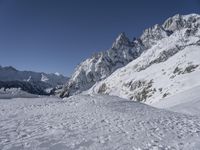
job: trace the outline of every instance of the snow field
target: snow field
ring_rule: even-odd
[[[48,98],[39,98],[25,99],[21,98],[9,100],[0,100],[0,150],[32,149],[43,150],[48,149],[52,150],[63,149],[75,150],[76,149],[94,150],[95,149],[99,150],[124,149],[180,149],[200,149],[200,118],[196,116],[185,115],[154,108],[147,105],[123,99],[117,97],[96,95],[92,96],[86,95],[80,95],[64,99]]]

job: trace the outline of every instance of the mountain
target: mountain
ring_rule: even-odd
[[[106,78],[107,77],[117,69],[127,64],[131,61],[138,57],[144,50],[145,48],[140,39],[135,39],[131,41],[126,37],[125,33],[121,33],[117,38],[110,49],[109,50],[97,53],[91,57],[82,62],[81,64],[77,66],[74,72],[69,81],[66,85],[61,94],[62,97],[69,96],[75,94],[77,94],[90,88],[97,82]]]
[[[110,49],[106,51],[98,53],[82,62],[75,70],[69,81],[65,86],[60,95],[62,98],[80,93],[89,89],[90,93],[94,92],[115,95],[140,101],[146,101],[149,94],[144,94],[146,91],[153,90],[150,95],[159,95],[158,97],[164,97],[173,93],[168,90],[169,87],[173,85],[174,80],[179,77],[191,75],[195,73],[199,70],[199,63],[198,58],[199,54],[200,34],[200,17],[198,14],[180,15],[178,14],[169,18],[161,25],[157,24],[152,27],[145,30],[139,38],[135,38],[131,41],[126,37],[125,33],[120,34],[115,41]],[[174,91],[183,89],[187,86],[181,86],[181,88],[174,87]],[[161,84],[167,82],[168,85],[158,86],[153,84]],[[177,80],[180,84],[180,85],[187,81]],[[150,100],[154,98],[154,96],[150,96]],[[142,97],[140,92],[144,92]],[[156,82],[159,77],[160,81]]]
[[[96,84],[87,92],[92,93],[96,93],[114,95],[136,101],[144,102],[148,104],[152,104],[162,99],[195,87],[200,85],[200,15],[194,14],[188,15],[176,15],[166,20],[162,26],[157,25],[152,28],[145,30],[144,34],[141,36],[141,40],[145,42],[142,43],[149,48],[141,54],[138,58],[134,60],[124,67],[120,68],[104,80]],[[155,31],[158,27],[159,30],[157,35]],[[148,38],[144,38],[147,36]]]
[[[2,91],[0,95],[5,94],[12,89],[15,91],[19,91],[19,93],[23,91],[23,92],[26,91],[28,93],[38,95],[47,95],[51,94],[51,92],[47,92],[46,89],[50,88],[50,85],[44,83],[39,81],[35,82],[33,81],[29,82],[25,81],[0,81],[0,87],[1,91]]]
[[[46,93],[46,89],[51,88],[55,88],[58,86],[66,84],[68,78],[64,76],[57,73],[53,74],[48,74],[40,72],[24,71],[20,71],[11,66],[3,67],[0,66],[0,88],[20,88],[23,90],[33,94],[44,94]]]
[[[14,80],[21,81],[39,81],[44,82],[48,84],[53,87],[57,86],[58,85],[62,85],[66,83],[68,79],[68,78],[64,76],[57,73],[53,74],[48,74],[40,72],[24,71],[20,71],[16,69],[11,66],[5,67],[1,67],[0,65],[0,81],[16,81]]]

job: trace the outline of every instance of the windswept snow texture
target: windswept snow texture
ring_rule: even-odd
[[[111,150],[116,149],[120,150],[131,149],[139,150],[144,149],[180,149],[191,150],[200,149],[200,118],[197,116],[190,116],[158,109],[139,103],[115,97],[94,95],[94,96],[81,95],[77,96],[73,96],[64,100],[52,98],[19,99],[5,100],[0,100],[0,150],[21,150],[25,149],[50,150],[73,150],[77,149],[94,150]]]
[[[153,104],[154,107],[162,108],[170,110],[177,112],[193,115],[200,115],[200,86],[198,86],[193,88],[189,90],[187,90],[185,91],[170,97],[163,99],[157,103]]]

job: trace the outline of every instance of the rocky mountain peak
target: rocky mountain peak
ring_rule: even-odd
[[[165,22],[164,21],[163,28],[170,31],[173,31],[181,29],[184,25],[184,21],[181,15],[180,14],[176,14],[175,16],[168,18]]]
[[[132,60],[130,63],[114,72],[104,80],[96,84],[86,92],[90,93],[95,93],[113,95],[125,98],[136,101],[141,101],[149,104],[154,103],[162,99],[182,91],[186,89],[196,87],[200,85],[199,75],[200,73],[200,50],[199,52],[200,46],[200,19],[199,15],[193,14],[184,16],[176,15],[170,18],[165,22],[163,26],[156,25],[151,28],[145,30],[144,34],[140,37],[145,46],[150,46],[137,58]]]
[[[15,71],[16,72],[17,71],[14,67],[10,66],[5,66],[7,67],[3,67],[2,66],[3,70],[10,71]]]
[[[200,15],[196,14],[183,15],[177,14],[174,16],[169,18],[165,21],[163,25],[162,25],[165,30],[171,31],[175,32],[173,31],[179,30],[183,28],[190,28],[199,27],[200,25]]]
[[[140,38],[145,46],[145,47],[149,48],[153,45],[159,40],[168,36],[169,36],[169,32],[168,32],[161,26],[157,24],[152,27],[145,30],[144,31]]]
[[[123,45],[128,46],[131,44],[130,40],[129,39],[124,32],[123,32],[119,34],[112,46],[112,48],[118,48]]]
[[[129,40],[125,33],[121,33],[116,39],[111,48],[106,51],[97,53],[97,54],[89,58],[84,61],[78,66],[76,68],[69,81],[64,88],[60,95],[61,97],[70,96],[76,94],[77,94],[90,88],[97,82],[104,79],[117,69],[124,66],[125,65],[140,55],[144,49],[140,41],[136,40],[132,42]]]
[[[116,39],[111,48],[103,52],[99,52],[96,56],[91,57],[82,62],[76,69],[69,81],[63,89],[60,95],[62,97],[69,96],[80,93],[89,89],[98,82],[103,80],[110,76],[113,72],[120,68],[125,66],[132,61],[140,57],[141,53],[145,52],[154,47],[161,41],[165,40],[166,41],[170,40],[171,41],[177,40],[178,41],[182,41],[184,33],[187,31],[186,41],[190,41],[189,37],[191,37],[197,33],[198,29],[200,22],[199,15],[187,15],[183,16],[179,15],[176,15],[166,20],[162,26],[157,24],[152,27],[145,30],[141,36],[130,41],[128,37],[127,37],[125,33],[121,33]],[[173,45],[174,47],[172,54],[170,53],[169,57],[176,52],[183,46],[177,47]],[[167,58],[165,52],[163,52],[162,57],[155,61],[159,61],[165,58]],[[186,31],[182,31],[183,28],[186,28]],[[177,35],[174,33],[176,32],[181,33]],[[160,45],[165,45],[161,43]],[[154,54],[151,55],[154,56]]]

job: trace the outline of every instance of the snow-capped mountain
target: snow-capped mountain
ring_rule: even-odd
[[[124,33],[119,36],[114,43],[111,49],[104,52],[100,52],[96,55],[89,58],[84,61],[76,68],[74,73],[60,95],[63,96],[68,96],[88,90],[90,88],[89,93],[96,93],[116,95],[121,97],[148,103],[152,103],[162,98],[195,86],[200,84],[199,76],[200,64],[200,15],[196,14],[192,14],[188,15],[176,15],[168,19],[161,25],[156,24],[156,25],[148,29],[146,29],[140,37],[131,41],[126,37]]]
[[[120,68],[107,78],[93,86],[89,91],[89,93],[97,93],[115,95],[137,101],[141,101],[149,104],[157,102],[163,98],[168,97],[181,92],[200,85],[200,19],[200,15],[195,14],[180,16],[182,15],[176,15],[164,22],[164,24],[159,27],[158,35],[162,35],[161,37],[150,34],[150,36],[147,33],[151,33],[151,29],[156,29],[159,25],[156,25],[155,27],[145,30],[145,32],[140,38],[144,40],[144,34],[150,37],[145,39],[144,45],[148,46],[149,48],[141,54],[141,56],[134,60],[124,67]],[[171,33],[169,34],[161,34],[161,32]],[[157,40],[152,40],[152,36]]]
[[[106,51],[100,52],[82,62],[75,70],[72,76],[67,84],[61,94],[62,97],[68,96],[79,93],[90,88],[97,82],[106,78],[107,77],[117,69],[125,65],[136,58],[143,52],[145,48],[139,39],[135,39],[132,41],[129,40],[124,33],[121,33],[117,38],[110,49]]]
[[[5,88],[3,89],[12,88],[20,88],[24,91],[34,94],[41,94],[50,93],[45,91],[47,90],[45,89],[49,89],[56,88],[67,83],[68,78],[61,75],[57,73],[58,74],[51,74],[41,73],[29,71],[20,71],[10,66],[8,67],[1,67],[0,65],[0,88]]]
[[[20,71],[11,66],[5,67],[1,67],[0,65],[0,81],[26,81],[28,82],[33,81],[37,82],[38,81],[44,82],[48,84],[53,87],[56,87],[58,85],[62,85],[66,83],[68,79],[68,78],[64,76],[57,73],[55,74],[48,74],[40,72],[24,71]]]

